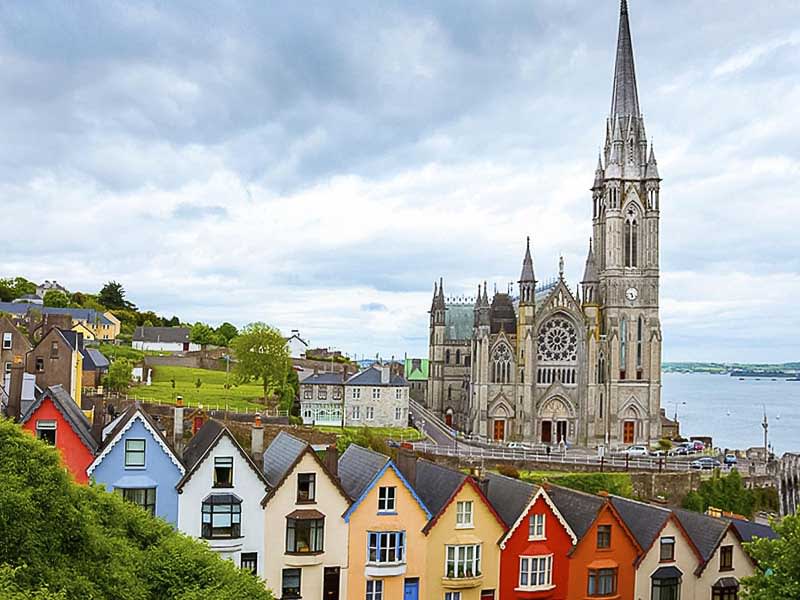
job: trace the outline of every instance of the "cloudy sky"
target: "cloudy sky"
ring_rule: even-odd
[[[57,279],[72,290],[94,291],[111,278],[122,282],[138,306],[192,321],[267,321],[287,331],[297,328],[316,345],[334,345],[353,355],[426,355],[427,314],[433,282],[443,275],[447,294],[470,294],[484,278],[501,288],[518,278],[526,235],[532,235],[537,277],[554,275],[561,253],[571,282],[579,281],[590,231],[590,186],[609,108],[618,12],[617,0],[383,0],[379,2],[103,2],[0,2],[0,200],[4,208],[2,276]],[[800,198],[800,4],[794,0],[630,0],[640,98],[662,173],[662,314],[666,360],[799,360],[793,333],[800,327]]]

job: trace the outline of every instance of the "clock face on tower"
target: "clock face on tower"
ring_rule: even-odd
[[[631,287],[626,290],[626,298],[631,302],[636,300],[638,296],[638,291],[635,287]]]

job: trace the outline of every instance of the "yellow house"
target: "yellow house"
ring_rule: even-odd
[[[84,321],[76,321],[72,327],[72,331],[83,334],[84,341],[92,341],[96,340],[94,331],[87,326]]]
[[[349,559],[348,598],[355,600],[418,600],[432,598],[427,577],[427,540],[423,530],[431,517],[430,512],[394,463],[387,457],[356,445],[351,445],[339,459],[338,470],[342,486],[354,502],[343,516],[349,526],[348,555]]]
[[[493,600],[499,598],[500,548],[498,544],[506,530],[506,526],[486,497],[477,481],[472,477],[429,461],[410,457],[401,450],[398,463],[407,478],[414,481],[414,488],[433,515],[423,530],[427,537],[426,597],[438,600]]]

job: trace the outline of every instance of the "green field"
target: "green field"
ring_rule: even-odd
[[[370,431],[378,437],[400,441],[418,441],[425,438],[417,429],[409,427],[405,428],[377,427],[370,427]],[[340,434],[343,433],[343,429],[339,427],[317,426],[316,429],[324,432]],[[356,434],[361,431],[363,427],[344,427],[344,433]]]
[[[177,395],[182,395],[186,406],[196,406],[201,405],[206,408],[239,410],[263,408],[263,404],[257,403],[256,400],[263,397],[263,387],[258,383],[237,384],[234,374],[227,376],[224,371],[219,371],[181,367],[157,366],[153,368],[152,386],[138,385],[130,387],[129,394],[140,400],[154,402],[173,404]],[[227,380],[232,384],[229,389],[224,388]],[[196,383],[199,378],[201,385],[198,389]],[[171,386],[174,378],[176,387]]]
[[[519,478],[538,485],[547,482],[552,484],[595,494],[600,491],[606,491],[613,494],[625,497],[633,497],[633,488],[630,475],[626,473],[599,473],[526,471],[522,471]]]

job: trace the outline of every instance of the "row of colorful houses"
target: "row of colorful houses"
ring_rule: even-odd
[[[755,569],[742,544],[756,537],[773,537],[771,528],[736,519],[722,519],[605,494],[594,495],[556,486],[539,486],[490,472],[467,473],[419,457],[403,448],[395,459],[353,444],[339,457],[333,447],[317,448],[283,430],[263,450],[263,427],[257,421],[251,429],[251,448],[247,451],[224,424],[212,419],[200,426],[180,455],[169,442],[160,423],[135,405],[107,425],[94,442],[90,423],[63,390],[49,390],[23,417],[23,426],[57,446],[79,481],[95,480],[194,537],[205,540],[214,551],[262,577],[278,598],[396,600],[501,600],[571,599],[730,600],[738,598],[739,581]],[[183,408],[176,408],[175,424],[183,428]]]

